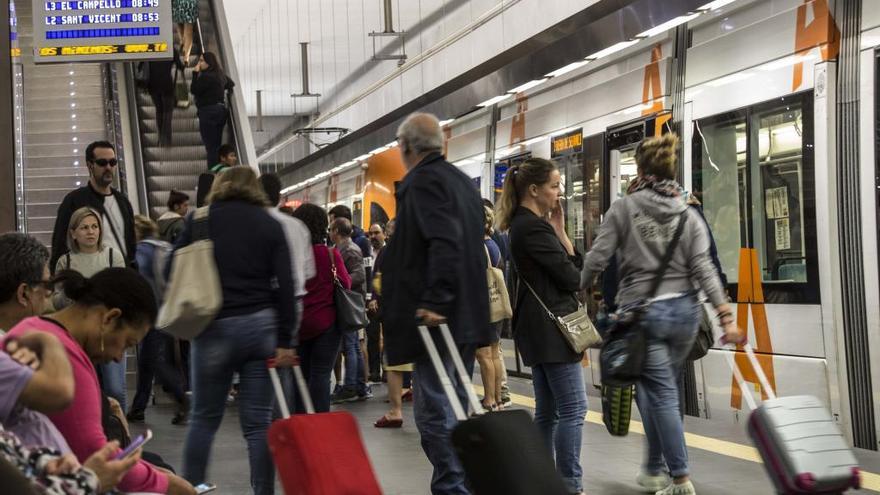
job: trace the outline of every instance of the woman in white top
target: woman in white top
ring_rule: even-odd
[[[55,272],[67,269],[76,271],[89,278],[103,269],[113,267],[125,267],[126,263],[122,253],[112,248],[106,248],[103,244],[103,234],[100,214],[92,208],[84,207],[75,211],[70,220],[67,238],[69,252],[59,258],[56,264]]]
[[[127,267],[126,262],[121,251],[103,246],[103,234],[101,216],[96,210],[88,207],[81,207],[73,213],[70,220],[67,237],[69,252],[58,259],[55,269],[55,273],[65,270],[72,270],[80,273],[85,277],[89,278],[104,269],[114,267]],[[112,362],[96,365],[104,393],[118,402],[124,412],[126,407],[125,370],[125,357],[119,362]],[[56,295],[54,302],[56,310],[67,306],[72,302],[59,291]]]

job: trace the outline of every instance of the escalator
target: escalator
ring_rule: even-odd
[[[155,107],[147,91],[136,88],[134,77],[135,64],[127,64],[125,76],[130,112],[132,117],[133,157],[140,160],[136,169],[144,174],[139,179],[142,208],[155,220],[165,211],[169,193],[173,189],[190,195],[191,204],[195,205],[195,190],[199,174],[206,171],[206,154],[199,131],[199,125],[194,102],[186,109],[178,108],[174,110],[172,124],[172,143],[167,146],[160,146]],[[203,49],[217,54],[227,75],[238,83],[234,60],[222,10],[222,0],[199,0],[199,21],[194,30],[195,40],[193,54],[201,53]],[[240,92],[242,87],[238,85],[226,95],[230,117],[223,143],[230,143],[236,147],[240,161],[244,163],[255,156],[249,125]],[[192,68],[185,70],[187,82],[192,80]]]

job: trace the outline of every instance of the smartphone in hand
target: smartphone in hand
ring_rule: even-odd
[[[148,429],[145,433],[139,436],[127,447],[123,450],[118,453],[113,459],[117,460],[123,459],[131,455],[144,445],[150,440],[152,439],[152,431]]]
[[[194,487],[198,495],[200,495],[214,491],[217,488],[216,485],[208,483],[203,483]]]

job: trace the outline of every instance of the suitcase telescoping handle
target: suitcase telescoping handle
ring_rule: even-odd
[[[776,395],[762,367],[759,363],[752,347],[747,341],[743,347],[750,363],[754,370],[763,389],[767,394],[769,399],[775,399]],[[745,380],[739,367],[734,360],[734,352],[724,352],[726,359],[741,390],[742,394],[751,410],[755,410],[757,406],[750,390],[746,385]]]
[[[418,329],[431,361],[458,420],[463,421],[468,419],[466,406],[461,403],[455,388],[443,364],[428,327],[420,324]],[[443,323],[439,326],[439,330],[454,364],[459,379],[466,392],[471,407],[475,414],[481,414],[485,412],[474,391],[471,379],[466,370],[457,347],[453,339],[447,324]]]
[[[290,417],[290,412],[276,367],[274,358],[267,361],[270,376],[282,416],[285,420]],[[304,405],[304,408],[307,414],[314,414],[315,412],[312,400],[300,366],[297,364],[293,366],[294,376],[299,393]]]

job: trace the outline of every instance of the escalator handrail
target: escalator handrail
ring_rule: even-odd
[[[152,217],[150,205],[148,199],[146,174],[141,137],[139,110],[139,106],[137,100],[137,87],[135,83],[134,68],[134,62],[124,63],[124,76],[127,98],[127,103],[129,110],[129,124],[131,129],[132,149],[128,155],[135,161],[134,165],[138,187],[138,197],[141,211],[146,213],[146,215]]]

